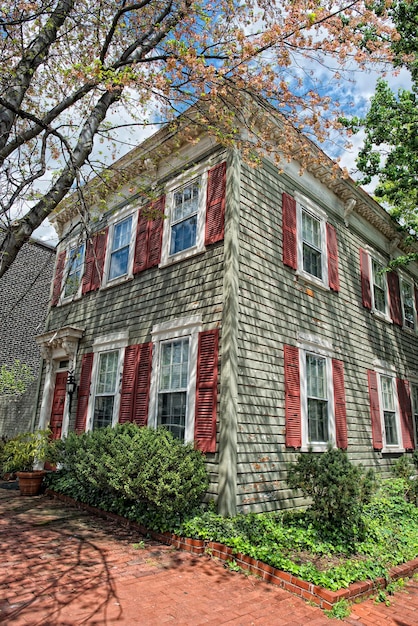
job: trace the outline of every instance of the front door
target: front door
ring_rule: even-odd
[[[50,428],[52,432],[51,439],[59,439],[61,438],[66,392],[66,385],[68,372],[58,372],[56,375],[55,384],[50,423]]]

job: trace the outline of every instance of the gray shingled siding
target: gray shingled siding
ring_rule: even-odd
[[[240,510],[273,510],[298,504],[286,487],[285,465],[294,458],[294,452],[285,446],[283,347],[286,343],[296,346],[299,332],[316,334],[331,342],[336,351],[335,357],[344,361],[348,431],[348,449],[351,460],[386,471],[391,460],[387,455],[374,452],[372,447],[367,372],[376,358],[394,364],[399,376],[407,378],[407,369],[413,370],[418,338],[396,326],[378,319],[362,306],[359,259],[359,248],[368,243],[333,213],[331,206],[319,205],[324,209],[328,208],[329,220],[337,229],[339,257],[340,292],[336,293],[319,288],[296,277],[294,270],[285,266],[282,261],[281,201],[283,190],[293,195],[295,187],[270,164],[265,164],[263,169],[254,170],[243,166],[241,197],[239,374],[238,476],[237,503]],[[295,183],[303,188],[304,177]],[[308,196],[311,187],[307,186],[303,193]]]
[[[30,429],[34,416],[34,405],[38,384],[38,376],[41,359],[39,349],[34,339],[35,335],[42,332],[47,311],[55,260],[55,249],[37,242],[32,241],[24,245],[13,265],[0,280],[0,364],[11,365],[17,358],[31,368],[35,378],[34,382],[22,397],[0,398],[0,435],[12,436]]]

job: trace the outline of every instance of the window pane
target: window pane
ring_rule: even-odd
[[[119,355],[118,350],[113,352],[105,353],[100,354],[98,377],[96,388],[96,394],[114,394],[116,390],[117,374],[118,361]]]
[[[327,399],[326,378],[326,359],[311,354],[307,354],[306,357],[307,392],[308,397],[313,397]]]
[[[396,424],[396,417],[394,412],[384,411],[384,422],[386,441],[386,445],[398,445],[398,440]]]
[[[414,299],[413,288],[411,284],[403,281],[401,282],[404,322],[405,326],[412,329],[415,327],[414,310]]]
[[[159,425],[165,426],[175,436],[184,441],[185,431],[185,426],[187,399],[187,392],[177,392],[175,393],[161,393],[159,396],[159,404],[158,411],[159,419],[158,421]]]
[[[132,221],[132,217],[130,217],[125,220],[114,225],[112,242],[109,275],[109,280],[127,274],[128,268],[129,252],[131,235]]]
[[[328,402],[312,399],[308,399],[308,439],[309,443],[324,443],[329,441],[328,422]]]
[[[83,268],[84,260],[84,255],[85,247],[83,243],[80,247],[74,248],[70,251],[70,257],[69,264],[64,293],[64,297],[67,297],[77,293],[81,278],[81,273]]]
[[[176,224],[172,226],[171,235],[170,255],[172,255],[192,247],[196,244],[197,216],[196,214],[190,218]]]
[[[373,285],[374,303],[375,309],[383,313],[386,313],[386,276],[384,270],[384,266],[376,261],[377,260],[372,259],[373,281]]]
[[[381,379],[382,398],[382,402],[384,410],[393,411],[395,410],[394,398],[393,389],[392,379],[387,377],[382,376]]]
[[[302,209],[302,230],[303,252],[303,269],[310,274],[318,278],[322,279],[322,251],[321,228],[321,222]]]
[[[100,396],[95,398],[94,416],[93,425],[93,429],[104,427],[111,425],[113,417],[114,396]]]

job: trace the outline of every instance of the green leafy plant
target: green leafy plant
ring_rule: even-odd
[[[300,454],[295,464],[288,464],[287,482],[291,488],[301,490],[304,496],[313,499],[309,510],[318,528],[323,536],[342,536],[347,540],[352,541],[357,537],[361,537],[364,531],[362,520],[362,506],[370,500],[374,485],[374,475],[371,470],[364,472],[362,467],[351,464],[345,451],[338,449],[330,448],[324,453],[318,454],[311,451]]]
[[[350,606],[347,600],[343,599],[335,604],[331,610],[325,610],[324,612],[327,617],[342,620],[349,616],[351,611]]]
[[[12,365],[3,364],[0,368],[0,396],[15,396],[22,395],[26,391],[28,386],[33,382],[34,378],[32,371],[29,366],[16,359]]]
[[[72,433],[64,440],[58,443],[59,455],[58,460],[62,469],[48,480],[52,487],[84,502],[120,513],[158,530],[165,530],[178,524],[182,518],[196,508],[209,485],[203,455],[189,444],[185,445],[165,429],[140,428],[132,424],[122,424],[114,428],[110,427],[79,435]]]
[[[22,433],[6,442],[2,448],[0,460],[3,473],[4,472],[32,471],[37,463],[41,463],[54,460],[54,448],[50,438],[50,430],[39,430],[32,433]]]
[[[404,481],[404,494],[407,501],[411,502],[418,506],[418,484],[417,459],[416,450],[411,458],[406,455],[403,455],[393,464],[392,469],[394,475]]]

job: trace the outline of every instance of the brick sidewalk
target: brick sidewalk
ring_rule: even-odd
[[[197,557],[143,538],[132,531],[45,497],[23,498],[9,485],[0,484],[0,530],[1,538],[0,583],[0,623],[6,626],[48,626],[99,625],[156,626],[162,624],[197,626],[201,624],[213,626],[331,626],[342,622],[327,618],[322,611],[287,592],[255,578],[226,570],[222,565],[206,556]],[[396,593],[390,607],[369,600],[355,606],[345,623],[368,626],[418,626],[418,582],[411,581],[405,592]]]

